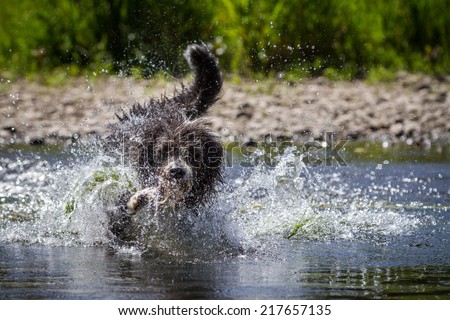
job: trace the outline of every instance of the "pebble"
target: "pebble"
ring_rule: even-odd
[[[337,137],[360,139],[376,139],[388,143],[407,140],[419,144],[424,141],[450,143],[450,100],[448,96],[450,77],[444,81],[439,81],[427,76],[399,73],[395,81],[384,84],[370,85],[364,82],[334,82],[324,79],[309,79],[293,84],[278,80],[254,81],[242,79],[240,83],[225,81],[221,98],[208,112],[214,129],[227,141],[237,139],[242,141],[261,140],[269,133],[273,137],[294,137],[298,139],[319,139],[326,132],[334,132]],[[178,82],[174,83],[157,80],[139,80],[111,77],[90,79],[70,79],[61,87],[51,87],[24,80],[6,84],[0,92],[0,143],[18,142],[35,143],[53,143],[72,139],[75,134],[82,138],[92,134],[104,134],[108,123],[115,121],[115,113],[137,101],[142,102],[148,99],[150,87],[152,97],[158,98],[164,93],[170,96]]]

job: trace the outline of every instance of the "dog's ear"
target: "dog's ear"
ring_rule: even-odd
[[[217,169],[221,170],[223,161],[223,147],[218,141],[212,140],[204,142],[203,145],[203,159],[204,167],[208,170],[217,170]]]
[[[217,190],[216,188],[219,183],[223,182],[223,175],[222,177],[223,169],[223,148],[219,141],[214,139],[210,140],[205,140],[201,139],[201,150],[195,149],[201,152],[197,155],[193,155],[197,157],[194,168],[194,181],[191,192],[187,199],[187,205],[192,207],[207,203],[210,198]]]
[[[195,75],[194,81],[192,85],[184,89],[172,99],[184,109],[185,114],[190,118],[194,118],[204,113],[216,100],[222,86],[222,79],[217,60],[208,49],[205,45],[192,44],[188,46],[184,55],[190,66],[193,70]]]

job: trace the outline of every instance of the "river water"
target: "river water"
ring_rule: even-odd
[[[114,200],[118,190],[135,181],[133,173],[110,160],[91,146],[70,151],[3,147],[0,151],[0,299],[339,299],[450,299],[450,164],[446,161],[423,162],[414,160],[395,162],[387,158],[376,161],[351,161],[345,166],[329,166],[307,167],[293,150],[288,150],[270,166],[252,159],[251,165],[227,165],[226,180],[213,203],[195,216],[182,217],[183,223],[173,230],[161,227],[144,236],[146,243],[141,246],[118,247],[108,244],[104,211]]]

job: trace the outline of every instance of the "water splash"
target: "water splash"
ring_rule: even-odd
[[[240,229],[245,240],[254,245],[258,239],[264,242],[273,237],[301,240],[328,241],[334,240],[367,241],[385,241],[391,237],[406,235],[414,231],[424,220],[406,212],[403,207],[389,204],[362,194],[361,189],[352,187],[346,183],[341,173],[337,172],[326,173],[316,172],[305,166],[301,156],[297,155],[295,147],[278,157],[276,166],[272,168],[261,164],[257,165],[248,173],[244,172],[235,179],[230,181],[220,197],[217,208],[227,208],[233,221]]]
[[[211,206],[198,211],[196,215],[173,213],[175,224],[156,227],[150,218],[147,223],[152,226],[147,234],[140,239],[154,252],[165,252],[178,257],[209,257],[220,252],[227,254],[230,248],[248,249],[267,248],[281,239],[308,241],[388,241],[389,238],[411,234],[424,223],[436,223],[433,217],[414,214],[397,205],[364,193],[361,187],[351,185],[343,172],[332,168],[324,172],[316,171],[306,167],[294,148],[288,148],[285,153],[277,157],[275,166],[269,167],[256,161],[250,168],[237,167],[227,168],[228,178]],[[118,196],[124,190],[134,191],[136,184],[135,173],[99,152],[94,143],[91,147],[72,150],[62,158],[53,156],[45,157],[36,153],[24,154],[20,151],[0,156],[1,163],[0,202],[0,241],[70,246],[91,246],[108,244],[106,210],[113,210]],[[141,252],[141,247],[115,248],[124,252]],[[377,188],[376,181],[370,185],[373,190]],[[393,187],[384,193],[396,192]]]

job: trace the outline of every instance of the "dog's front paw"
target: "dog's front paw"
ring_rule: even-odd
[[[155,196],[155,190],[152,188],[146,188],[135,193],[130,199],[127,204],[127,213],[131,215],[133,215],[137,213],[137,211],[146,205],[154,201]]]
[[[131,215],[134,215],[140,208],[144,206],[146,202],[146,198],[144,194],[134,194],[130,199],[127,204],[127,213]]]

